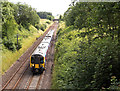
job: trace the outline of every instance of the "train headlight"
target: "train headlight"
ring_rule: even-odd
[[[31,65],[34,66],[34,64]]]

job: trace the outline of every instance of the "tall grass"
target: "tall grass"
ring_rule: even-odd
[[[4,74],[9,68],[22,54],[35,42],[36,38],[36,37],[40,37],[43,33],[43,31],[39,30],[39,31],[35,28],[32,26],[30,26],[30,31],[32,32],[26,32],[26,31],[19,34],[25,35],[24,34],[28,36],[27,38],[23,38],[21,41],[22,47],[20,50],[13,52],[7,49],[6,49],[4,45],[2,45],[2,52],[1,50],[2,58],[2,62],[0,62],[0,69],[3,69],[1,70],[2,72],[0,73]],[[47,27],[45,31],[47,30],[47,28],[52,24],[48,24],[50,25],[47,25]],[[47,20],[43,20],[42,23],[45,23],[46,21]]]
[[[8,68],[21,56],[33,43],[36,39],[36,37],[38,37],[43,33],[41,32],[37,33],[35,33],[31,36],[27,37],[29,38],[24,39],[20,42],[22,42],[22,48],[20,50],[13,52],[6,49],[5,48],[3,52],[2,50],[2,74],[6,71],[7,71]]]
[[[46,24],[47,27],[50,27],[53,23],[54,22],[46,19],[40,19],[40,24],[43,25],[41,24]],[[45,22],[50,22],[50,24],[49,24]]]

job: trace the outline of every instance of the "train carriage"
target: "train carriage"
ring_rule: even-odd
[[[33,73],[36,72],[43,72],[44,69],[45,71],[46,58],[47,52],[50,45],[50,41],[51,42],[54,31],[55,30],[50,30],[46,35],[39,45],[38,46],[30,57],[30,67]]]

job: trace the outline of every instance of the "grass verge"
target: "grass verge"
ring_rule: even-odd
[[[24,39],[20,42],[22,42],[22,48],[20,50],[13,52],[6,49],[3,51],[2,52],[2,73],[3,75],[5,71],[6,72],[9,67],[23,54],[33,43],[36,39],[36,37],[38,37],[43,33],[41,32],[37,33],[34,33],[33,36],[29,36],[29,37]],[[4,49],[4,46],[3,47]]]
[[[0,62],[0,66],[1,64],[0,69],[3,69],[1,70],[2,72],[0,73],[4,74],[9,68],[22,54],[35,42],[36,38],[37,37],[41,37],[39,36],[43,34],[43,31],[39,30],[40,31],[36,30],[37,29],[32,26],[30,27],[31,29],[30,28],[31,32],[27,32],[25,31],[20,33],[23,35],[24,35],[24,34],[28,36],[27,38],[23,38],[21,41],[22,47],[20,50],[13,52],[7,49],[6,49],[4,45],[2,45],[2,52],[1,50],[2,58],[2,62]],[[48,26],[47,24],[47,29],[46,27],[45,32],[48,28],[52,23],[51,22]],[[43,24],[48,20],[43,20],[42,22]]]

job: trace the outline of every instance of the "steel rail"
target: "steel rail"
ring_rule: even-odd
[[[20,69],[25,63],[26,62],[28,62],[26,61],[30,58],[28,57],[30,56],[26,57],[25,62],[24,60],[17,70],[11,77],[3,87],[2,90],[3,91],[11,81],[15,76]],[[33,43],[39,43],[32,48],[34,49],[27,55],[31,55],[35,49],[39,44],[45,36],[48,32],[50,29],[51,27],[52,29],[52,25],[53,27],[55,23],[53,23],[45,32],[42,36],[42,37],[41,41],[39,36],[39,40],[36,42]],[[17,85],[15,86],[12,88],[16,88]],[[20,80],[22,76],[22,74],[19,79]],[[19,81],[17,81],[17,83],[18,85]],[[28,65],[28,67],[29,67],[29,66]],[[40,41],[40,42],[39,42],[39,41]]]
[[[26,89],[28,91],[30,85],[34,76],[33,74],[32,77],[31,77],[28,85]]]
[[[16,83],[12,89],[14,90],[17,86],[19,82],[20,82],[26,71],[29,67],[29,64],[26,69],[24,71],[20,76]]]
[[[36,91],[38,89],[40,82],[42,76],[42,74],[39,78],[36,88]]]

